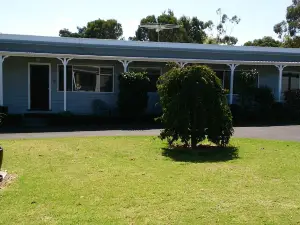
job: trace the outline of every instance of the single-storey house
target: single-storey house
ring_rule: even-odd
[[[165,43],[112,40],[85,39],[20,35],[0,34],[0,106],[7,106],[10,114],[22,114],[34,112],[40,112],[57,113],[65,111],[69,111],[75,114],[93,114],[93,102],[100,100],[106,103],[111,107],[116,107],[118,92],[118,75],[125,71],[146,71],[151,81],[151,87],[149,91],[149,102],[148,111],[154,111],[158,97],[156,93],[156,79],[168,69],[166,64],[172,62],[182,66],[192,63],[209,65],[215,71],[222,82],[224,88],[229,90],[228,101],[233,104],[235,100],[235,83],[234,77],[239,75],[240,70],[258,69],[257,86],[270,86],[278,101],[282,101],[282,92],[291,89],[298,89],[300,85],[300,49],[257,47],[210,45],[182,43]]]

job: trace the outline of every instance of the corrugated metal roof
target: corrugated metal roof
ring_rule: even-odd
[[[0,34],[0,54],[5,55],[16,56],[53,57],[68,57],[82,59],[115,60],[124,59],[134,61],[173,61],[213,63],[218,63],[223,64],[234,63],[252,65],[271,65],[277,64],[294,65],[299,66],[300,62],[300,49],[269,48],[261,47],[228,46],[212,45],[207,45],[180,43],[164,43],[129,41],[89,39],[54,37],[33,36],[31,35],[18,35]]]
[[[105,40],[101,39],[79,38],[56,37],[42,36],[27,35],[5,34],[0,34],[0,43],[33,43],[55,45],[62,45],[89,46],[93,45],[100,46],[111,46],[129,48],[159,48],[173,50],[193,50],[216,51],[243,52],[254,53],[258,52],[263,53],[288,54],[300,54],[300,49],[265,47],[239,46],[215,45],[204,44],[184,43],[157,42],[128,41],[120,40]]]

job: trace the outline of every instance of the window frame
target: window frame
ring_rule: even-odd
[[[101,88],[101,68],[112,68],[113,72],[112,70],[112,78],[113,82],[112,87],[112,92],[97,92],[99,93],[106,94],[104,93],[108,94],[115,93],[115,67],[113,66],[99,66],[99,70],[100,80],[99,78],[100,82],[100,90]]]
[[[293,75],[298,78],[298,89],[300,89],[300,70],[299,72],[297,71],[283,71],[282,76],[282,77],[286,75],[290,75],[289,74]],[[295,89],[291,89],[291,76],[288,76],[289,80],[288,85],[288,91],[294,90]],[[282,91],[280,92],[284,93],[282,86],[281,89]]]
[[[163,68],[162,67],[154,66],[132,66],[128,67],[128,72],[131,72],[130,69],[158,69],[160,71],[160,75],[158,76],[162,76],[162,72]],[[150,93],[157,93],[157,91],[153,92],[147,92]]]
[[[225,78],[224,80],[226,73],[226,72],[231,73],[231,70],[227,69],[228,70],[224,69],[214,69],[212,68],[213,71],[221,71],[223,72],[222,87],[224,90]],[[258,72],[257,82],[257,86],[259,89],[260,85],[260,75]],[[250,70],[241,70],[237,69],[233,72],[237,73],[235,72],[248,71],[252,71]],[[229,77],[230,79],[230,76]],[[230,90],[230,87],[229,88]]]
[[[71,63],[66,66],[71,66],[72,68],[72,74],[73,72],[73,67],[76,66],[81,67],[79,66],[86,67],[91,67],[98,68],[99,72],[99,76],[101,77],[101,68],[112,68],[112,81],[113,79],[112,91],[110,92],[104,92],[98,91],[100,92],[92,91],[79,91],[73,90],[73,76],[72,79],[72,90],[70,91],[67,90],[66,92],[77,93],[82,93],[99,94],[110,94],[115,93],[115,68],[116,67],[107,65],[103,66],[99,65],[83,64],[71,64]],[[57,92],[64,92],[64,90],[59,90],[59,66],[63,66],[63,64],[57,64],[57,76],[56,86]],[[101,87],[101,79],[99,79],[100,85]]]

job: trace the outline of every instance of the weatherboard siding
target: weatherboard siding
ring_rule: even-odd
[[[28,110],[28,63],[51,63],[51,111],[48,113],[56,113],[63,112],[64,102],[64,98],[63,91],[58,91],[58,65],[62,65],[58,59],[42,58],[18,57],[8,57],[3,64],[4,84],[4,105],[9,107],[9,113],[16,114],[20,114],[34,112]],[[115,109],[117,102],[119,81],[118,77],[124,70],[122,64],[117,61],[78,60],[71,60],[69,64],[79,65],[104,66],[114,66],[114,93],[77,92],[67,92],[67,110],[75,114],[93,114],[92,104],[94,100],[100,99]],[[157,93],[149,93],[149,102],[147,112],[154,112],[159,109],[156,105],[158,98]],[[129,65],[136,67],[162,67],[162,72],[165,72],[164,63],[158,63],[136,62]]]
[[[9,107],[9,113],[13,113],[18,114],[26,112],[28,105],[28,85],[27,87],[28,81],[28,65],[26,59],[22,58],[14,57],[15,58],[7,58],[3,64],[3,89],[4,105]]]
[[[64,100],[62,91],[57,91],[58,83],[58,65],[62,63],[58,59],[52,58],[8,57],[3,64],[4,80],[4,105],[8,106],[9,110],[9,113],[19,114],[20,113],[28,113],[28,63],[51,63],[51,101],[52,111],[49,113],[56,113],[63,112]],[[123,71],[123,67],[121,63],[117,61],[80,60],[71,60],[69,64],[82,65],[107,66],[114,66],[114,92],[112,93],[75,92],[67,92],[67,110],[75,114],[93,114],[92,104],[94,100],[101,99],[113,108],[116,108],[117,99],[118,97],[118,86],[119,82],[118,77]],[[255,67],[245,66],[241,66],[236,69],[243,70],[255,68],[260,72],[260,79],[259,77],[260,86],[267,86],[271,88],[276,98],[278,89],[278,69],[274,66],[261,66]],[[168,70],[165,63],[134,62],[128,65],[131,67],[162,67],[162,74]],[[149,101],[147,109],[148,112],[159,112],[160,108],[157,104],[158,100],[158,96],[157,93],[149,93]],[[222,65],[213,65],[214,69],[228,69],[229,67]],[[285,71],[299,71],[299,68],[295,67],[287,67]]]

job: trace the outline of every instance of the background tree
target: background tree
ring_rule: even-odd
[[[286,8],[286,20],[284,20],[276,24],[273,29],[276,34],[277,34],[279,38],[282,38],[284,43],[284,47],[289,47],[296,48],[300,47],[300,37],[298,36],[300,32],[300,0],[292,0],[292,4]]]
[[[212,21],[205,22],[201,21],[196,17],[191,17],[183,16],[178,19],[174,14],[175,13],[171,10],[166,11],[157,17],[154,15],[150,15],[140,20],[140,24],[169,24],[180,25],[180,27],[172,30],[166,30],[160,31],[160,41],[165,42],[175,42],[198,43],[203,43],[207,37],[205,30],[212,25]],[[128,38],[131,40],[147,41],[151,41],[158,42],[158,33],[154,30],[150,30],[146,28],[139,27],[136,32],[134,37]]]
[[[280,47],[282,46],[282,42],[276,40],[269,36],[266,36],[260,39],[256,39],[252,41],[249,41],[244,44],[244,46],[253,46],[270,47]]]
[[[212,44],[218,44],[235,45],[238,41],[239,40],[235,37],[231,35],[234,29],[234,27],[240,23],[241,19],[237,16],[236,15],[230,18],[227,14],[224,14],[220,8],[216,11],[216,12],[219,17],[219,20],[216,27],[215,34],[210,35],[208,40],[207,43]],[[209,27],[212,28],[213,26]]]
[[[225,96],[222,89],[221,82],[210,68],[206,66],[188,66],[190,67],[180,68],[175,67],[159,78],[158,87],[158,93],[160,97],[160,101],[163,111],[161,118],[165,128],[160,135],[161,139],[167,139],[170,145],[179,140],[187,146],[191,146],[192,148],[196,148],[198,143],[202,141],[206,138],[212,142],[218,145],[224,146],[228,144],[229,140],[233,133],[231,113]]]
[[[295,37],[291,37],[287,35],[286,35],[283,40],[282,45],[283,47],[288,48],[300,48],[300,37],[296,36]]]
[[[123,34],[123,31],[122,26],[117,20],[113,19],[105,20],[99,19],[87,23],[87,26],[81,27],[77,27],[77,32],[71,32],[67,29],[65,28],[59,31],[59,36],[64,37],[86,38],[108,39],[120,39]]]

